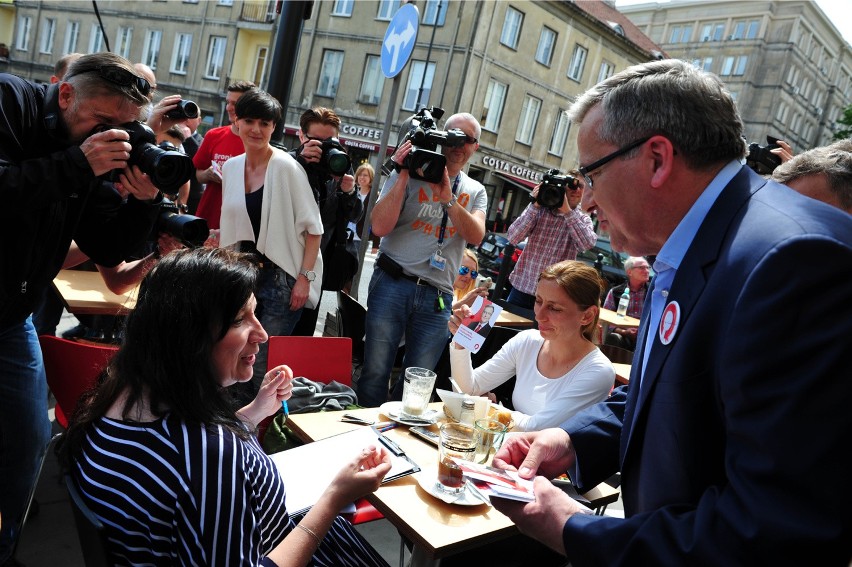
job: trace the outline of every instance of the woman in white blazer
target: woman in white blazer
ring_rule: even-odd
[[[320,213],[304,170],[287,152],[272,146],[270,140],[277,123],[282,119],[282,106],[273,96],[259,89],[252,89],[242,95],[235,105],[236,125],[246,153],[229,159],[223,166],[223,203],[221,217],[220,245],[235,247],[255,254],[261,267],[256,294],[260,321],[270,336],[289,335],[299,319],[304,306],[315,307],[321,297],[322,261],[318,253],[323,229]],[[263,343],[254,365],[253,392],[245,392],[247,397],[257,391],[267,370],[267,347]]]

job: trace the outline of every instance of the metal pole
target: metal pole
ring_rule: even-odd
[[[288,0],[280,4],[281,11],[275,44],[271,60],[267,91],[280,102],[283,108],[282,119],[277,125],[272,135],[271,143],[279,147],[283,146],[284,132],[284,125],[295,68],[298,59],[299,43],[304,19],[310,19],[313,4],[313,0]]]
[[[397,74],[393,80],[385,123],[380,144],[379,157],[370,193],[367,199],[364,215],[365,221],[363,225],[359,253],[359,266],[352,283],[351,294],[353,298],[358,299],[358,290],[367,247],[370,243],[370,236],[371,216],[374,204],[378,195],[381,178],[382,165],[385,160],[390,132],[392,127],[398,94],[401,74]]]
[[[434,41],[436,30],[438,26],[438,21],[442,5],[441,1],[439,0],[433,24],[431,37],[428,46],[425,64],[418,93],[417,102],[415,106],[415,111],[419,110],[421,106],[425,106],[421,99],[424,91],[425,79],[428,69],[428,65]]]

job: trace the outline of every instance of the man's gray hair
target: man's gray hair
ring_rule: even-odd
[[[121,96],[141,106],[149,103],[149,99],[139,89],[137,85],[120,85],[104,78],[96,71],[101,67],[116,67],[124,69],[136,77],[139,76],[132,63],[121,56],[108,52],[100,52],[81,56],[73,61],[66,72],[64,82],[71,84],[81,100],[84,100],[99,96]]]
[[[693,169],[705,169],[733,160],[743,159],[746,149],[742,123],[733,99],[717,76],[699,69],[690,63],[674,59],[667,59],[632,66],[599,83],[578,97],[569,110],[569,118],[574,122],[581,122],[594,106],[601,104],[604,115],[601,129],[597,134],[602,141],[621,147],[650,135],[662,135],[671,141],[677,151]]]
[[[624,267],[625,271],[632,269],[639,260],[645,260],[645,258],[640,256],[641,257],[635,257],[631,256],[626,259],[624,263]]]
[[[795,156],[775,169],[772,174],[772,179],[785,184],[805,176],[822,175],[827,179],[830,189],[838,197],[838,201],[844,209],[848,210],[852,209],[852,140],[844,139],[828,145],[811,149]]]

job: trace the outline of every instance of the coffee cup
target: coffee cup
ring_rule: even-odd
[[[444,491],[454,493],[460,492],[464,486],[463,472],[453,459],[460,459],[470,461],[474,460],[477,443],[477,438],[474,427],[458,423],[444,423],[440,429],[440,437],[438,467],[438,486]]]
[[[416,367],[405,368],[403,388],[401,417],[417,418],[421,417],[426,410],[431,399],[432,393],[437,375],[434,371],[428,369]]]

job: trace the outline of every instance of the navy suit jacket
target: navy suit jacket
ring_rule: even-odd
[[[852,409],[848,395],[852,354],[852,216],[761,178],[743,166],[711,208],[676,273],[666,301],[678,301],[681,311],[680,322],[671,344],[661,344],[656,327],[648,338],[654,343],[644,376],[639,377],[649,308],[643,314],[629,388],[616,389],[610,399],[568,420],[562,427],[570,434],[578,458],[576,466],[582,492],[620,470],[626,519],[575,515],[563,527],[563,539],[571,565],[810,565],[816,555],[826,559],[820,565],[848,565],[852,551],[852,495],[848,487],[852,441]]]

